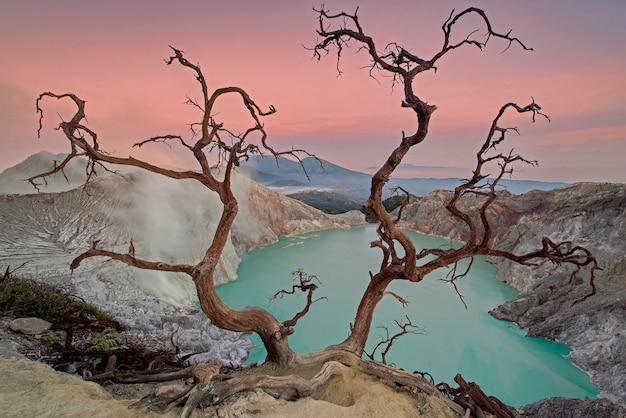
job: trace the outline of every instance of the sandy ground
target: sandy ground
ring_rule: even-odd
[[[368,376],[356,373],[348,369],[344,373],[334,377],[312,397],[292,402],[277,400],[260,390],[255,391],[231,400],[218,408],[197,409],[193,416],[200,417],[377,417],[385,416],[406,417],[451,418],[458,416],[446,406],[443,400],[419,394],[410,396],[405,393],[399,393]],[[29,360],[21,356],[0,359],[0,409],[2,417],[86,417],[93,418],[116,417],[176,417],[180,411],[174,410],[167,414],[159,414],[144,410],[129,410],[128,405],[133,401],[116,399],[100,385],[86,381],[74,376],[55,371],[47,365]]]

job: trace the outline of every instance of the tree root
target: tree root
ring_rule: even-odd
[[[181,369],[154,370],[138,371],[120,371],[118,370],[105,372],[89,377],[84,378],[85,380],[99,382],[110,381],[110,382],[127,384],[161,382],[166,382],[174,380],[192,378],[192,367],[188,367]]]
[[[473,382],[468,382],[464,380],[461,374],[457,374],[454,379],[457,384],[459,384],[459,388],[455,389],[444,383],[438,385],[443,391],[453,398],[454,401],[466,409],[466,411],[472,411],[475,417],[494,416],[498,418],[514,418],[515,416],[506,405],[496,398],[488,396],[481,390],[480,386]]]
[[[391,387],[413,393],[423,393],[441,398],[458,416],[473,417],[493,416],[507,418],[513,416],[502,403],[486,396],[475,383],[466,383],[459,375],[454,379],[462,386],[458,390],[441,383],[448,397],[436,386],[421,376],[374,361],[361,359],[351,353],[334,350],[326,350],[317,353],[298,355],[292,366],[260,369],[255,373],[220,374],[219,366],[214,362],[197,365],[180,371],[181,374],[171,373],[142,377],[138,376],[135,380],[165,381],[166,377],[181,376],[183,371],[192,375],[195,381],[194,386],[178,385],[166,385],[151,392],[139,401],[130,406],[130,408],[148,407],[162,411],[166,411],[177,406],[183,406],[180,417],[189,417],[198,405],[218,405],[238,393],[261,389],[277,399],[294,400],[311,396],[334,376],[344,373],[348,369],[352,368],[375,377]],[[294,374],[276,375],[290,370],[319,370],[310,376]]]
[[[137,409],[147,407],[157,410],[160,412],[164,412],[186,401],[190,393],[194,387],[185,385],[164,385],[155,389],[146,395],[140,400],[128,406],[129,409]]]
[[[220,373],[220,367],[217,362],[212,360],[205,363],[200,363],[186,369],[197,383],[193,386],[181,385],[166,385],[155,389],[138,401],[130,405],[128,409],[136,409],[145,407],[149,407],[164,412],[176,406],[184,405],[181,413],[181,417],[185,418],[189,417],[198,404],[204,399],[211,388],[212,379]],[[168,373],[166,376],[172,377],[177,374]]]
[[[148,407],[162,411],[169,411],[172,407],[179,406],[184,402],[180,418],[187,418],[200,403],[215,405],[238,393],[259,388],[263,389],[275,397],[295,399],[309,396],[329,380],[332,376],[341,372],[349,367],[335,361],[330,361],[325,363],[317,374],[309,379],[295,375],[281,376],[276,376],[261,374],[236,377],[218,374],[219,368],[216,363],[206,363],[193,366],[193,376],[197,382],[194,386],[174,385],[166,385],[152,391],[137,402],[128,407],[132,409]],[[224,379],[220,382],[213,378]],[[283,395],[289,393],[288,397]]]
[[[348,367],[336,361],[328,361],[322,366],[319,372],[309,379],[296,375],[279,376],[263,375],[254,375],[238,377],[222,382],[215,384],[213,388],[209,393],[213,398],[213,403],[218,403],[237,393],[258,388],[264,389],[274,396],[281,397],[282,394],[289,390],[289,398],[294,399],[301,398],[309,396],[318,389],[333,376],[345,370]]]

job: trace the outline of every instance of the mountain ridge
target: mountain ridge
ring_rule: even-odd
[[[283,194],[291,194],[310,190],[329,191],[364,200],[369,196],[371,183],[371,175],[342,167],[325,160],[309,157],[303,158],[301,163],[282,157],[278,159],[268,156],[252,156],[248,161],[242,162],[239,169],[240,173]],[[400,178],[392,177],[388,183],[388,187],[384,194],[384,198],[391,196],[389,188],[399,186],[415,195],[422,196],[438,189],[452,190],[461,183],[462,179],[454,177],[442,178]],[[501,189],[505,189],[515,194],[521,194],[531,190],[549,190],[567,185],[567,183],[509,179],[502,179],[500,183]]]
[[[366,200],[370,194],[371,175],[342,167],[326,160],[306,156],[301,163],[282,157],[276,158],[268,156],[253,156],[247,161],[243,161],[236,171],[252,180],[285,195],[306,191],[325,191],[337,193],[353,198]],[[0,172],[0,194],[22,194],[37,193],[36,189],[25,180],[35,175],[51,170],[54,166],[54,161],[61,162],[66,154],[54,154],[44,151],[30,156],[23,161]],[[417,196],[422,196],[438,189],[452,190],[461,183],[462,179],[454,177],[440,178],[392,178],[384,192],[384,199],[391,196],[390,188],[398,186]],[[42,192],[50,193],[66,191],[81,186],[86,179],[85,160],[80,158],[71,161],[64,171],[65,175],[59,173],[49,178],[46,185],[40,180]],[[531,190],[549,190],[567,185],[567,183],[528,180],[502,179],[500,183],[501,187],[515,194],[521,194]],[[101,173],[106,176],[111,173]]]

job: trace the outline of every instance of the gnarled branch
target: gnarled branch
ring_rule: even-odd
[[[317,9],[319,41],[312,49],[315,58],[319,59],[336,49],[338,66],[344,48],[353,45],[366,52],[370,61],[370,72],[377,70],[392,76],[392,86],[401,85],[404,96],[401,106],[415,112],[418,127],[413,135],[406,135],[403,131],[400,143],[392,152],[380,169],[372,177],[370,195],[364,206],[371,209],[380,223],[377,231],[379,239],[369,245],[382,249],[383,257],[378,274],[370,274],[371,279],[360,303],[350,335],[340,346],[358,353],[364,348],[376,305],[393,279],[420,282],[427,274],[441,268],[453,266],[447,278],[465,305],[463,298],[456,286],[456,280],[466,275],[468,271],[457,272],[458,261],[478,255],[489,255],[507,258],[523,264],[531,264],[540,259],[548,259],[552,262],[591,266],[590,281],[593,290],[593,278],[597,263],[591,254],[583,251],[567,254],[560,250],[560,243],[520,255],[493,248],[492,227],[489,212],[497,196],[497,188],[503,176],[512,174],[514,163],[538,164],[510,151],[506,153],[498,151],[510,131],[518,133],[516,128],[503,127],[499,121],[509,110],[522,114],[530,114],[533,123],[539,115],[549,121],[548,117],[534,100],[524,107],[510,101],[501,107],[491,125],[488,135],[477,153],[476,166],[471,177],[465,180],[456,188],[446,207],[449,212],[469,229],[469,237],[460,247],[445,249],[439,248],[423,250],[418,254],[413,243],[407,234],[396,226],[382,203],[382,189],[410,149],[424,141],[427,135],[431,116],[437,108],[420,98],[414,89],[414,79],[418,74],[436,68],[436,63],[449,52],[468,45],[482,50],[492,38],[507,41],[506,50],[515,44],[525,50],[532,50],[510,32],[504,33],[495,31],[484,10],[471,7],[458,13],[452,12],[442,26],[443,41],[439,50],[429,58],[393,42],[386,45],[381,52],[372,38],[367,35],[358,17],[358,8],[352,15],[344,12],[333,14],[323,8]],[[452,36],[459,22],[470,15],[478,15],[486,29],[485,37],[479,38],[474,31],[454,42]],[[473,213],[462,208],[459,203],[467,196],[473,196],[480,201]],[[496,164],[498,172],[492,177],[484,172],[487,167]]]
[[[309,311],[312,304],[320,300],[327,299],[326,297],[321,297],[317,299],[313,299],[313,293],[318,289],[318,285],[312,282],[316,281],[321,284],[316,275],[309,275],[301,269],[292,272],[293,278],[299,282],[292,286],[291,290],[282,290],[278,291],[271,296],[270,300],[273,301],[286,295],[292,295],[301,292],[307,294],[307,301],[305,307],[300,311],[290,320],[283,321],[283,324],[286,328],[291,329],[297,324],[298,320],[305,316]]]
[[[202,92],[203,100],[194,104],[202,113],[200,122],[193,126],[199,126],[199,134],[193,133],[193,142],[188,142],[178,135],[160,135],[135,143],[136,147],[161,142],[168,143],[175,141],[192,154],[200,167],[200,171],[167,169],[132,157],[122,158],[112,156],[102,150],[97,134],[86,126],[85,101],[72,93],[58,94],[50,92],[43,93],[37,98],[36,107],[40,115],[38,133],[42,130],[44,113],[41,103],[44,98],[71,99],[77,108],[70,121],[62,121],[59,125],[70,145],[70,152],[67,158],[48,172],[32,178],[31,183],[63,170],[70,160],[81,155],[88,159],[88,182],[96,173],[96,166],[107,169],[108,165],[132,166],[175,179],[194,179],[218,195],[223,209],[212,241],[198,264],[192,265],[143,260],[135,255],[134,246],[125,254],[98,248],[96,241],[91,248],[74,259],[71,266],[75,270],[86,258],[103,256],[134,267],[151,270],[182,272],[191,276],[195,284],[202,309],[216,326],[235,331],[252,331],[258,333],[266,346],[269,360],[282,364],[290,363],[294,355],[287,343],[287,336],[292,331],[263,309],[256,307],[234,310],[224,304],[214,290],[215,269],[225,246],[229,239],[229,233],[238,211],[238,204],[231,188],[231,178],[233,167],[238,166],[240,161],[264,150],[275,156],[284,155],[297,156],[305,151],[296,149],[278,152],[268,145],[266,131],[260,119],[277,111],[271,104],[266,111],[256,104],[245,90],[239,87],[223,87],[210,91],[200,67],[187,60],[182,51],[172,47],[173,55],[165,61],[169,64],[177,62],[193,72]],[[226,95],[235,95],[241,98],[243,106],[247,109],[252,122],[251,126],[241,134],[235,134],[216,119],[216,103]],[[222,180],[217,178],[209,164],[208,153],[216,149],[225,167]]]
[[[389,334],[389,329],[385,326],[379,325],[378,328],[384,330],[385,335],[372,349],[370,353],[364,350],[364,354],[373,361],[378,349],[382,349],[381,354],[381,360],[383,364],[387,364],[386,356],[396,341],[401,337],[408,334],[422,335],[427,334],[425,330],[420,328],[412,323],[408,316],[405,316],[407,322],[402,322],[398,320],[394,320],[395,323],[400,330],[395,334],[391,336]]]

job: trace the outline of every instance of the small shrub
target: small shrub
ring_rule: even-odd
[[[113,328],[106,328],[96,337],[92,341],[93,345],[86,349],[84,353],[103,352],[119,349],[124,349],[128,348],[124,343],[122,336]]]
[[[119,333],[113,328],[106,328],[96,337],[92,341],[93,345],[84,350],[86,354],[93,353],[99,353],[121,349],[126,349],[128,348],[124,343],[123,339]],[[104,364],[104,357],[96,357],[91,363],[91,369],[96,370]]]
[[[97,370],[103,363],[103,358],[101,357],[96,357],[91,363],[91,367],[93,370]]]
[[[65,341],[68,334],[64,331],[48,331],[48,333],[43,336],[42,337],[40,341],[45,344],[49,345],[53,345],[55,343],[60,343]]]
[[[98,319],[111,319],[106,313],[78,298],[66,294],[52,286],[30,280],[20,279],[11,276],[5,277],[0,282],[0,312],[10,312],[18,316],[41,318],[47,320],[66,317],[76,317],[86,313]]]

